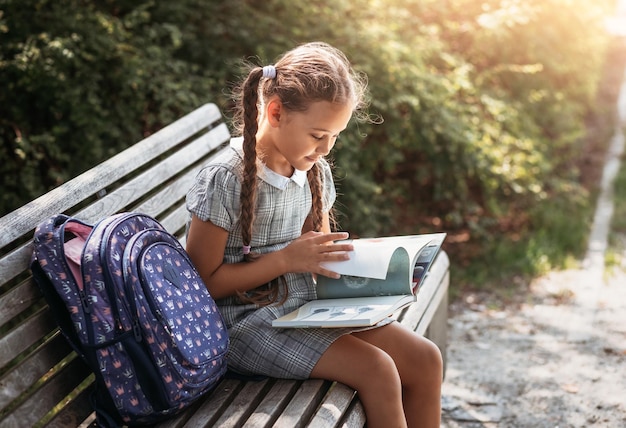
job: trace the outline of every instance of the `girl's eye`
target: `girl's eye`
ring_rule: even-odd
[[[311,135],[315,140],[322,140],[324,137],[323,136]]]

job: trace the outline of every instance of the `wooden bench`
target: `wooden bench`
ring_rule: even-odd
[[[31,277],[29,269],[33,230],[41,221],[57,213],[67,213],[90,223],[117,212],[138,211],[159,219],[166,228],[184,241],[184,229],[187,216],[184,198],[198,170],[228,144],[230,134],[217,106],[206,104],[112,158],[0,219],[0,427],[71,427],[92,425],[94,418],[89,399],[92,377],[88,369],[66,343]],[[269,379],[257,381],[226,378],[202,400],[177,418],[162,422],[161,427],[194,427],[198,426],[237,427],[364,426],[364,413],[354,391],[344,385],[318,380],[296,381]],[[397,315],[399,321],[435,341],[445,355],[447,322],[448,257],[441,252],[420,292],[418,302]]]

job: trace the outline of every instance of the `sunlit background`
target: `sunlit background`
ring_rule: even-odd
[[[598,159],[612,131],[613,82],[622,78],[626,5],[610,0],[311,0],[156,1],[2,0],[0,4],[0,97],[1,179],[0,210],[3,215],[157,130],[205,102],[216,102],[227,116],[230,111],[229,89],[239,77],[242,58],[264,65],[299,42],[322,39],[344,50],[356,68],[368,75],[371,95],[370,114],[384,119],[384,124],[353,123],[332,155],[337,170],[339,227],[361,236],[447,230],[460,284],[500,281],[504,275],[530,275],[577,260],[584,248],[594,197]],[[489,256],[489,266],[478,263]]]

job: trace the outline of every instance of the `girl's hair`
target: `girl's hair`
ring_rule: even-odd
[[[253,67],[235,94],[236,106],[234,122],[236,129],[243,137],[244,165],[240,204],[240,220],[243,245],[248,247],[252,239],[257,190],[256,143],[259,109],[270,97],[277,96],[286,110],[301,112],[306,111],[312,103],[320,101],[351,105],[356,115],[361,114],[366,103],[365,95],[367,84],[365,77],[355,72],[344,54],[339,50],[323,42],[315,42],[302,45],[286,53],[274,64],[275,76],[263,77],[263,67]],[[312,208],[306,221],[314,230],[319,231],[322,225],[323,210],[321,169],[316,163],[307,173],[312,196]],[[284,282],[275,280],[266,287],[258,289],[251,293],[240,294],[241,300],[260,304],[269,304],[279,300],[279,283]],[[247,254],[245,258],[248,262],[254,259],[254,254]],[[288,296],[285,289],[283,300]]]

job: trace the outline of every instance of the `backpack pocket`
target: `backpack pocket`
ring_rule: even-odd
[[[129,241],[124,257],[124,275],[128,299],[137,321],[137,326],[157,364],[163,368],[163,384],[174,402],[191,400],[211,386],[225,373],[226,366],[224,357],[228,346],[228,335],[223,321],[216,305],[180,243],[169,234],[157,229],[150,229],[139,233]]]

